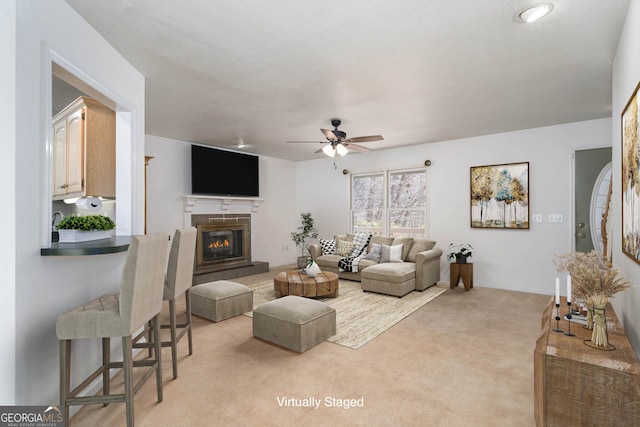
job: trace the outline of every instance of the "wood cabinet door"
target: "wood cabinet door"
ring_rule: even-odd
[[[53,164],[53,196],[57,196],[66,194],[66,177],[67,173],[66,158],[67,158],[66,153],[67,146],[66,141],[66,120],[62,120],[54,124],[53,129],[53,142],[52,146]]]
[[[84,189],[84,107],[68,117],[67,122],[67,193],[81,193]]]

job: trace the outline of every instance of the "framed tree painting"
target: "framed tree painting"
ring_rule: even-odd
[[[640,263],[640,187],[639,158],[640,154],[638,144],[638,93],[639,83],[623,111],[621,119],[622,153],[621,171],[622,193],[622,251],[637,263]]]
[[[470,215],[472,228],[511,229],[529,229],[529,162],[514,163],[470,167]]]

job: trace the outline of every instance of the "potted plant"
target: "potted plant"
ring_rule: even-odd
[[[451,243],[449,246],[449,250],[448,259],[455,259],[457,264],[467,264],[467,258],[472,256],[472,251],[473,247],[468,243],[460,244]]]
[[[318,238],[318,232],[314,227],[314,220],[311,215],[311,213],[303,213],[300,215],[302,225],[299,227],[297,232],[291,232],[291,239],[301,251],[301,256],[298,257],[297,264],[299,268],[303,268],[312,262],[308,246],[311,240]]]
[[[73,243],[110,238],[115,224],[109,217],[101,215],[91,215],[81,216],[71,215],[62,220],[56,227],[59,233],[59,243]]]

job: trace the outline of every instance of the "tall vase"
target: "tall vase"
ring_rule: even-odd
[[[307,265],[308,261],[308,260],[306,256],[299,256],[297,259],[297,264],[298,268],[303,268]]]

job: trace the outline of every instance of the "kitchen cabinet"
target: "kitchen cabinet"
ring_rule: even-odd
[[[81,96],[55,116],[52,120],[53,187],[53,199],[57,200],[65,198],[92,196],[115,197],[115,112],[92,98]]]

